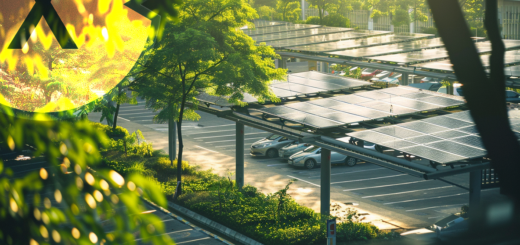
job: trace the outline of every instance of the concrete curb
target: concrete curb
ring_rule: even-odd
[[[194,229],[202,232],[205,233],[211,237],[222,242],[227,245],[235,245],[228,241],[212,233],[200,228],[178,216],[172,213],[168,210],[163,208],[156,204],[144,198],[142,199],[144,200],[151,205],[159,209],[167,214],[173,218],[178,220],[190,226]],[[168,205],[170,208],[170,203]]]
[[[248,237],[237,232],[222,225],[209,219],[194,212],[188,209],[168,201],[168,207],[173,209],[179,212],[181,212],[185,215],[214,229],[244,244],[251,245],[264,245]],[[214,236],[211,233],[210,236]]]

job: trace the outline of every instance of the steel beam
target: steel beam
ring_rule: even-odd
[[[244,124],[240,122],[236,122],[236,182],[239,189],[243,189],[242,188],[244,184]]]
[[[331,172],[331,152],[329,149],[321,148],[321,177],[320,194],[321,198],[320,207],[321,215],[330,215],[330,194]]]
[[[401,79],[402,77],[400,85],[409,85],[409,74],[407,73],[402,73]]]

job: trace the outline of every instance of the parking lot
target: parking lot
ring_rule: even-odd
[[[449,177],[443,180],[425,180],[414,177],[369,163],[360,162],[352,168],[344,165],[333,165],[331,180],[331,202],[357,203],[359,208],[370,213],[378,214],[408,227],[424,227],[447,215],[460,211],[461,206],[468,203],[469,196],[467,191],[469,178],[468,174]],[[269,135],[269,133],[245,126],[245,184],[249,183],[266,192],[271,192],[281,189],[291,179],[299,180],[291,187],[291,194],[297,201],[318,211],[319,203],[320,169],[316,168],[311,170],[291,166],[281,159],[251,156],[248,151],[251,144]],[[184,121],[182,127],[185,146],[185,159],[206,169],[211,169],[222,175],[234,172],[235,142],[235,123],[203,112],[198,111],[202,118],[197,122]],[[149,142],[153,142],[154,148],[167,150],[167,124],[155,124],[152,120],[155,113],[144,108],[144,102],[137,105],[121,105],[119,122],[121,126],[138,128],[142,131]],[[482,190],[482,198],[499,198],[498,189]],[[88,117],[93,121],[99,120],[95,113]]]

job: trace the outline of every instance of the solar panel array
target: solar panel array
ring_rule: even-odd
[[[371,85],[371,83],[356,79],[331,75],[313,71],[305,72],[290,74],[287,81],[273,81],[270,87],[271,89],[278,98],[285,98],[313,94],[317,94],[332,91],[337,91]],[[233,106],[224,97],[212,96],[203,93],[196,97],[198,100],[222,106]],[[244,102],[252,103],[253,102],[257,102],[257,99],[248,94],[244,94]]]
[[[384,62],[388,62],[403,63],[408,64],[428,61],[431,60],[447,58],[449,57],[447,50],[444,48],[438,48],[434,49],[429,49],[404,53],[384,55],[373,57],[371,59]],[[476,42],[475,45],[477,48],[479,53],[487,52],[491,52],[491,44],[488,40],[483,42]],[[520,41],[516,40],[503,40],[504,44],[507,49],[520,47]],[[520,57],[516,57],[517,62]],[[519,50],[515,50],[514,52]],[[512,56],[512,54],[509,55]]]
[[[411,51],[424,49],[425,48],[440,47],[445,46],[440,38],[432,38],[434,39],[429,39],[415,40],[394,44],[376,46],[372,47],[353,49],[346,50],[333,52],[328,52],[328,54],[341,56],[346,57],[365,57],[386,54]]]
[[[370,37],[359,39],[337,41],[333,41],[324,43],[312,44],[290,47],[286,48],[292,50],[310,52],[328,52],[335,51],[358,48],[363,47],[373,46],[396,43],[431,37],[433,35],[425,34],[411,34],[407,35],[399,34],[394,35],[386,35]]]
[[[295,24],[290,24],[288,25],[281,25],[269,26],[261,28],[255,29],[247,29],[243,30],[245,34],[252,36],[255,35],[261,35],[269,33],[288,32],[286,31],[299,30],[310,29],[320,27],[320,25]]]
[[[348,31],[350,32],[345,32],[329,34],[317,35],[305,37],[295,38],[285,40],[269,41],[266,42],[267,45],[277,48],[293,47],[294,46],[313,44],[322,43],[333,41],[345,40],[356,39],[362,39],[370,37],[384,35],[388,35],[392,33],[385,31]]]
[[[454,96],[449,96],[442,94],[404,86],[397,87],[332,97],[324,99],[320,99],[261,109],[264,114],[273,116],[312,127],[317,128],[329,128],[369,120],[379,119],[387,117],[412,113],[428,110],[434,110],[464,104],[463,100]]]
[[[452,65],[450,61],[451,60],[441,60],[443,61],[438,61],[419,64],[415,65],[417,67],[434,70],[445,71],[453,71]],[[506,51],[504,55],[504,61],[505,65],[508,65],[520,63],[520,50],[509,50],[511,51]],[[490,55],[481,55],[481,60],[484,67],[489,67],[489,59]],[[506,71],[507,74],[507,68],[505,71]]]
[[[462,112],[441,116],[432,117],[427,119],[378,128],[371,130],[349,133],[349,137],[336,139],[345,142],[352,137],[360,139],[397,150],[439,163],[444,164],[483,157],[487,154],[469,111]],[[514,110],[510,112],[510,121],[512,125],[512,129],[520,135],[520,111]]]
[[[332,33],[345,32],[353,31],[354,29],[350,28],[328,27],[319,27],[321,28],[316,28],[300,30],[296,30],[284,32],[275,33],[260,35],[255,35],[250,37],[257,42],[264,42],[271,41],[288,39],[305,37]]]

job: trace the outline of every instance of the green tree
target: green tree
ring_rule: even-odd
[[[376,20],[382,16],[390,16],[394,26],[399,26],[408,24],[412,21],[427,21],[428,17],[423,11],[426,7],[425,0],[369,0],[364,4],[364,8],[368,9],[372,9],[372,13],[371,17]]]
[[[164,225],[156,215],[139,215],[146,210],[141,197],[148,198],[164,207],[167,201],[158,187],[138,175],[132,175],[124,179],[118,172],[100,167],[100,155],[98,149],[105,146],[107,142],[106,136],[91,126],[89,120],[81,120],[77,122],[51,120],[45,115],[37,115],[29,119],[14,118],[14,114],[9,108],[0,108],[0,145],[5,152],[27,150],[26,144],[35,148],[32,157],[42,156],[42,168],[25,174],[20,172],[13,174],[11,161],[0,162],[0,187],[2,191],[0,197],[0,244],[135,244],[134,233],[139,232],[144,240],[158,244],[173,244],[169,237],[160,235],[164,232]],[[110,232],[106,230],[105,225],[113,226]]]
[[[266,20],[273,20],[274,16],[276,12],[277,11],[273,8],[268,6],[262,6],[258,8],[258,13],[260,18]]]
[[[181,8],[178,22],[168,24],[165,28],[165,34],[162,40],[156,43],[156,50],[149,50],[151,57],[148,63],[139,63],[141,71],[133,76],[135,80],[131,85],[132,89],[137,92],[135,95],[146,99],[146,106],[160,112],[153,119],[159,122],[166,122],[173,117],[177,123],[177,133],[179,141],[177,176],[177,182],[181,183],[183,145],[182,130],[182,120],[197,120],[201,117],[195,112],[198,103],[195,97],[201,91],[205,91],[210,94],[228,97],[230,102],[239,105],[246,105],[243,101],[243,94],[248,93],[256,97],[261,101],[267,99],[278,100],[268,87],[271,80],[283,79],[286,70],[280,69],[275,69],[273,59],[279,58],[271,47],[264,45],[256,46],[253,40],[242,32],[239,27],[246,25],[250,19],[258,18],[256,12],[243,0],[187,0]],[[176,193],[181,194],[180,187]]]
[[[324,20],[323,20],[325,12],[329,10],[340,3],[339,0],[309,0],[308,2],[313,6],[317,8],[319,13],[320,23],[322,25],[324,25]]]
[[[282,20],[283,21],[294,21],[299,19],[300,14],[301,10],[299,1],[291,0],[278,0],[277,2],[276,9],[278,13],[278,19]]]

